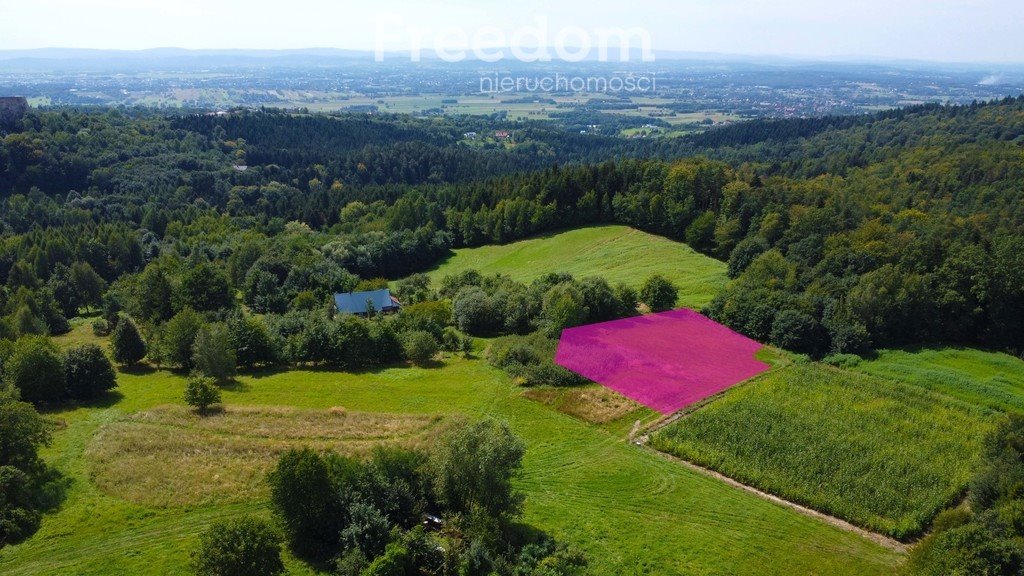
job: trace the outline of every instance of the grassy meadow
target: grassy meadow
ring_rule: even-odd
[[[698,309],[708,303],[726,282],[726,264],[693,251],[686,245],[623,226],[597,226],[550,234],[505,245],[456,250],[454,254],[428,274],[436,282],[445,276],[475,268],[485,274],[503,273],[519,281],[529,282],[550,272],[567,272],[577,277],[602,276],[612,284],[625,283],[639,287],[649,275],[661,274],[673,281],[679,289],[679,305]]]
[[[714,469],[747,484],[844,519],[871,530],[899,538],[914,536],[926,528],[934,515],[960,498],[965,492],[982,439],[993,423],[988,410],[913,386],[817,364],[795,364],[767,374],[728,392],[724,397],[659,431],[650,440],[655,448]]]
[[[456,414],[474,418],[488,416],[507,420],[529,446],[518,485],[527,495],[525,520],[587,551],[591,574],[686,574],[731,575],[836,574],[867,575],[892,574],[903,556],[869,541],[721,483],[628,443],[625,437],[634,420],[645,414],[593,392],[578,399],[594,405],[567,414],[539,398],[531,400],[502,373],[478,359],[452,358],[432,369],[397,367],[359,374],[318,371],[281,371],[246,375],[224,392],[226,412],[202,419],[180,407],[184,378],[161,370],[119,374],[119,388],[99,403],[47,413],[57,427],[53,444],[43,456],[69,478],[68,497],[59,510],[46,516],[41,530],[25,543],[0,550],[0,572],[6,576],[52,574],[179,574],[187,571],[189,554],[200,531],[215,520],[247,513],[269,514],[260,475],[274,453],[287,445],[308,444],[358,452],[368,439],[416,442]],[[310,566],[287,556],[289,574],[313,574]]]
[[[958,398],[967,402],[1000,411],[1024,411],[1024,360],[1007,354],[960,348],[944,348],[940,349],[902,350],[889,350],[879,352],[876,358],[857,364],[856,369],[876,376],[906,383]]]

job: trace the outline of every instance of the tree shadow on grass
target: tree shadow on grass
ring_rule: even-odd
[[[93,398],[76,400],[37,406],[37,410],[41,415],[52,416],[56,415],[79,408],[99,408],[104,409],[113,407],[122,401],[125,397],[123,393],[117,389],[113,389],[105,392]]]
[[[237,379],[233,379],[219,384],[218,387],[222,390],[235,393],[243,393],[250,392],[252,388],[250,384],[241,381]]]
[[[124,366],[120,366],[117,370],[121,373],[136,376],[144,376],[151,375],[159,371],[156,367],[148,364],[136,364],[138,365]]]
[[[445,361],[431,361],[422,365],[415,365],[409,362],[401,362],[369,367],[351,368],[329,365],[268,366],[239,371],[239,375],[256,381],[293,372],[304,372],[330,374],[341,374],[359,376],[378,375],[390,370],[419,368],[434,369],[446,367]]]

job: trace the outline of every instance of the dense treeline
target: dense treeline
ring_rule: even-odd
[[[496,125],[481,119],[416,120],[393,117],[313,116],[264,111],[172,118],[145,112],[63,110],[28,115],[17,132],[6,135],[0,155],[0,231],[0,338],[67,330],[66,318],[88,308],[121,306],[148,331],[187,307],[206,315],[226,308],[193,297],[211,297],[193,286],[164,301],[160,312],[136,310],[124,288],[157,266],[177,285],[184,269],[206,265],[227,275],[219,297],[239,291],[245,305],[255,312],[275,314],[321,308],[329,292],[353,289],[362,279],[395,278],[424,269],[454,247],[506,242],[553,229],[604,222],[622,223],[687,242],[698,250],[728,261],[734,280],[707,310],[714,317],[754,337],[811,354],[845,353],[932,340],[1024,349],[1022,258],[1024,98],[962,107],[926,106],[856,118],[752,123],[714,137],[734,146],[702,149],[708,156],[672,161],[653,159],[576,163],[596,156],[653,152],[527,123],[516,133],[514,146],[481,151],[458,143],[462,130]],[[436,179],[392,156],[406,145],[434,147],[451,155],[453,171],[430,159]],[[533,146],[563,150],[543,161],[566,159],[571,163],[527,172],[515,157]],[[390,176],[361,178],[359,155],[378,145],[383,157],[363,167]],[[500,168],[473,161],[478,153],[499,158]],[[257,148],[267,163],[250,162]]]

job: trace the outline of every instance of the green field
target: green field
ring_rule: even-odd
[[[1024,360],[1006,354],[967,349],[945,348],[914,351],[893,350],[880,352],[877,358],[860,363],[855,369],[874,375],[919,386],[958,398],[974,404],[1002,411],[1024,411]]]
[[[428,274],[437,282],[445,276],[474,268],[485,274],[503,273],[519,281],[528,282],[550,272],[567,272],[577,277],[602,276],[614,285],[621,282],[638,286],[649,276],[656,273],[666,276],[679,287],[679,305],[698,308],[708,303],[726,282],[726,267],[724,263],[697,253],[685,245],[623,226],[599,226],[551,234],[506,245],[456,250],[454,255]]]
[[[503,374],[480,360],[453,359],[436,369],[394,368],[356,375],[323,371],[293,371],[246,376],[224,394],[229,413],[244,411],[232,417],[265,419],[287,406],[300,411],[296,426],[315,426],[311,432],[285,431],[266,425],[239,431],[230,421],[201,423],[197,417],[163,407],[180,403],[184,379],[167,371],[120,375],[118,391],[101,404],[52,413],[47,416],[60,424],[54,443],[43,455],[71,479],[68,498],[59,511],[47,516],[39,533],[25,543],[0,550],[0,572],[6,576],[35,574],[178,574],[187,570],[188,554],[201,530],[215,520],[244,513],[267,514],[261,489],[228,498],[223,490],[201,490],[180,485],[183,462],[202,462],[206,454],[191,438],[225,437],[223,441],[264,442],[271,436],[290,442],[324,434],[315,430],[327,410],[367,414],[433,416],[458,413],[473,417],[492,416],[507,420],[529,445],[519,486],[527,495],[525,520],[587,551],[592,574],[760,574],[891,574],[903,557],[871,542],[746,493],[629,444],[621,432],[629,423],[595,426],[526,397]],[[115,470],[103,455],[127,442],[135,451],[128,455],[145,470]],[[166,426],[172,438],[144,439],[137,426]],[[312,569],[290,557],[286,559],[290,574],[308,574]],[[133,475],[146,479],[145,490],[124,485]],[[153,498],[146,493],[177,489],[173,498]],[[225,474],[237,469],[237,458],[225,458]],[[185,457],[171,450],[176,444],[184,449]]]
[[[938,512],[957,501],[965,491],[984,435],[992,425],[989,411],[946,396],[938,395],[916,387],[818,364],[794,365],[777,370],[729,392],[722,398],[653,435],[651,446],[716,470],[735,479],[878,532],[902,538],[918,534]]]

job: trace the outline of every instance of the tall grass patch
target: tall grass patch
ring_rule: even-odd
[[[182,406],[161,406],[124,417],[104,426],[93,439],[86,453],[92,481],[106,493],[135,503],[153,506],[179,506],[248,501],[265,498],[267,494],[266,475],[282,453],[292,448],[307,446],[354,456],[363,456],[380,444],[424,446],[436,431],[439,419],[430,416],[357,413],[338,408],[327,410],[301,410],[289,408],[232,408],[204,417]]]
[[[650,441],[655,448],[721,472],[740,481],[881,533],[904,539],[921,533],[937,513],[960,498],[965,493],[983,436],[993,424],[988,411],[911,386],[817,364],[797,365],[777,370],[745,386],[734,389],[723,398],[656,433]]]

